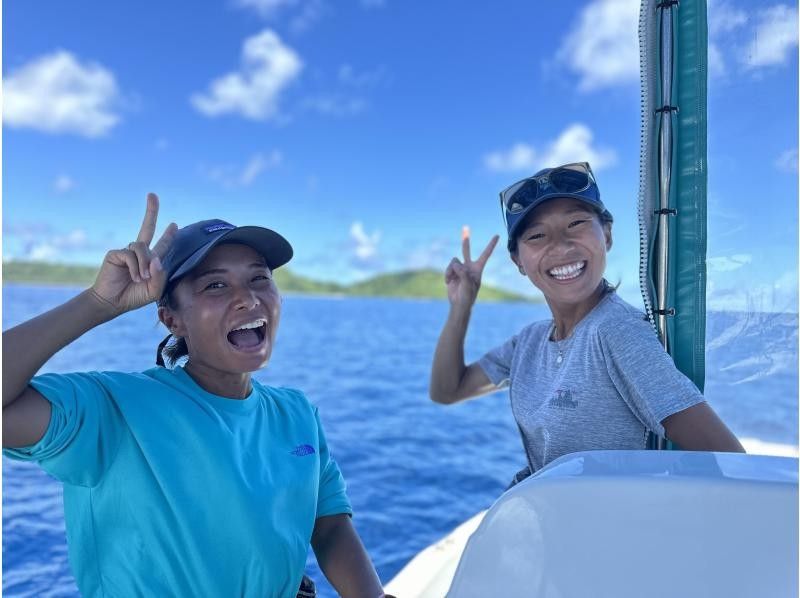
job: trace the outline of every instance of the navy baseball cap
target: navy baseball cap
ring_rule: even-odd
[[[293,257],[293,249],[287,240],[279,234],[269,229],[256,226],[248,226],[238,227],[222,220],[214,219],[193,223],[178,230],[171,245],[161,260],[167,278],[164,292],[176,281],[191,271],[207,256],[212,249],[221,244],[242,244],[252,248],[264,257],[269,268],[273,270],[287,263]]]
[[[508,250],[513,251],[516,246],[516,235],[526,216],[533,210],[547,200],[559,198],[571,198],[579,200],[591,206],[600,216],[604,222],[613,222],[613,218],[600,199],[600,193],[590,166],[585,161],[541,170],[532,176],[518,181],[500,192],[501,209],[508,234]]]

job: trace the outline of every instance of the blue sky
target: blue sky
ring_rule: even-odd
[[[52,1],[5,3],[3,14],[3,259],[30,259],[97,264],[107,249],[126,245],[136,235],[147,191],[156,191],[162,198],[161,224],[184,224],[211,217],[275,228],[292,241],[297,254],[290,267],[300,274],[347,283],[380,272],[422,267],[443,268],[459,250],[461,225],[471,226],[475,247],[502,231],[496,192],[544,165],[589,159],[595,170],[604,199],[615,216],[615,244],[609,256],[608,274],[628,299],[638,297],[636,201],[638,186],[639,92],[636,0],[540,2],[402,2],[398,0],[240,0],[184,3],[143,1],[125,4],[88,0],[77,4]],[[777,1],[713,0],[709,8],[709,303],[717,308],[797,309],[797,206],[798,118],[797,7]],[[487,266],[486,280],[518,291],[533,292],[499,248]]]

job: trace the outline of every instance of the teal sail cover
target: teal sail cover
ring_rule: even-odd
[[[679,2],[642,0],[640,14],[641,103],[642,117],[640,168],[639,217],[641,246],[640,265],[640,281],[646,311],[679,369],[703,391],[705,375],[706,258],[707,120],[707,17],[705,0],[683,0]]]

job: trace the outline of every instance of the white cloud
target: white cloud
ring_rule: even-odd
[[[749,254],[735,254],[735,255],[707,258],[707,267],[710,272],[728,272],[736,270],[752,262],[752,256]]]
[[[385,84],[387,80],[386,69],[382,66],[372,70],[358,71],[350,64],[342,64],[336,73],[337,89],[333,91],[323,91],[311,94],[301,102],[301,107],[327,116],[342,117],[357,115],[367,109],[370,103],[363,95],[370,90]]]
[[[740,28],[746,24],[748,20],[747,14],[724,0],[709,1],[707,9],[709,36],[716,37],[723,33],[727,33]]]
[[[328,10],[328,6],[324,0],[237,0],[236,4],[240,7],[252,10],[265,20],[275,20],[279,12],[292,12],[292,9],[297,9],[288,21],[288,28],[293,34],[302,33],[310,28],[325,15]]]
[[[520,142],[515,144],[506,151],[497,151],[487,154],[484,158],[484,164],[489,171],[500,172],[531,171],[536,170],[536,153],[533,147],[525,143]]]
[[[356,97],[349,97],[341,94],[333,93],[335,94],[322,95],[308,98],[302,103],[306,108],[320,113],[320,114],[339,117],[350,116],[357,114],[365,110],[368,104],[364,99]]]
[[[759,12],[758,23],[745,53],[742,58],[745,67],[751,69],[766,66],[784,64],[792,54],[792,50],[798,43],[798,8],[785,5],[777,5]]]
[[[223,165],[210,167],[203,167],[202,169],[207,177],[227,188],[245,187],[250,185],[264,172],[275,168],[281,165],[283,161],[283,154],[276,149],[266,154],[258,152],[250,158],[244,166]]]
[[[257,35],[246,39],[243,46],[241,70],[229,73],[213,81],[208,92],[204,94],[194,94],[191,98],[192,104],[201,112],[209,116],[215,116],[226,113],[238,114],[248,119],[265,121],[277,116],[279,95],[300,75],[303,64],[296,52],[284,44],[273,30],[267,29]]]
[[[728,67],[723,47],[727,49],[735,45],[732,41],[732,35],[742,30],[748,24],[748,16],[744,11],[737,8],[725,0],[709,0],[707,9],[708,21],[708,37],[707,60],[709,74],[715,78],[724,77],[728,72]]]
[[[119,100],[119,94],[113,73],[96,63],[80,63],[74,55],[62,50],[36,59],[11,72],[3,81],[3,120],[9,126],[30,128],[49,133],[70,133],[92,138],[102,136],[109,132],[120,120],[114,109]]]
[[[64,193],[71,190],[75,187],[75,181],[71,177],[62,174],[57,177],[53,183],[53,188],[56,192],[60,193]]]
[[[611,86],[634,84],[639,81],[638,13],[640,2],[636,0],[594,0],[583,9],[578,18],[576,26],[568,33],[557,54],[558,60],[565,64],[579,76],[579,90],[591,91]],[[798,43],[798,9],[792,5],[780,4],[764,9],[753,15],[725,0],[711,0],[708,4],[708,64],[711,75],[717,77],[726,75],[729,71],[730,54],[735,54],[742,69],[751,70],[786,63]]]
[[[785,64],[798,42],[798,32],[797,28],[798,12],[796,7],[780,4],[755,12],[749,13],[724,0],[709,2],[708,11],[709,33],[708,62],[710,73],[715,76],[723,76],[729,72],[728,63],[735,59],[741,69],[753,71],[768,66]]]
[[[60,237],[54,242],[60,247],[69,249],[85,247],[88,242],[88,238],[84,230],[80,229],[75,229],[63,237]]]
[[[787,172],[798,172],[798,148],[790,149],[783,152],[776,161],[775,165],[779,170]]]
[[[723,55],[718,45],[709,40],[707,48],[707,61],[709,73],[715,77],[726,75],[727,69]]]
[[[582,11],[576,27],[567,36],[558,53],[558,58],[580,75],[579,90],[588,91],[620,84],[635,83],[639,81],[639,55],[638,36],[639,2],[635,0],[595,0]]]
[[[549,144],[544,152],[538,152],[533,146],[523,143],[518,143],[512,146],[509,150],[492,152],[484,156],[484,164],[487,169],[496,172],[526,172],[531,173],[541,168],[574,162],[587,161],[591,164],[594,171],[599,171],[615,163],[617,158],[614,150],[607,148],[598,148],[593,146],[593,133],[587,126],[579,123],[574,123],[565,129],[558,138]]]
[[[298,14],[291,19],[289,26],[290,30],[294,33],[301,33],[309,29],[324,16],[327,10],[326,4],[321,0],[307,0]]]
[[[283,159],[282,155],[278,150],[273,150],[270,154],[266,155],[259,153],[253,156],[245,166],[239,178],[240,185],[246,186],[252,183],[256,178],[260,174],[266,170],[274,168],[280,165]]]
[[[57,257],[59,253],[57,249],[47,244],[43,244],[32,247],[30,252],[24,258],[34,261],[48,261]]]
[[[65,235],[57,235],[47,240],[41,240],[27,244],[23,258],[24,259],[35,261],[43,261],[52,260],[63,256],[63,253],[75,250],[86,249],[92,247],[84,230],[80,229],[76,229]]]
[[[255,10],[261,16],[265,18],[272,18],[280,9],[297,4],[297,0],[239,0],[235,3],[241,7]]]
[[[593,134],[587,126],[580,124],[573,124],[564,131],[555,142],[551,144],[542,159],[542,165],[554,165],[587,160],[596,172],[616,163],[616,153],[610,148],[592,148]]]
[[[368,262],[377,257],[378,245],[380,241],[381,235],[380,231],[376,231],[371,234],[366,232],[361,222],[357,221],[352,223],[350,230],[350,236],[353,243],[353,248],[355,256],[359,261]]]

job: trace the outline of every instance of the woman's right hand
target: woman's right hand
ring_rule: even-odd
[[[161,259],[171,244],[177,231],[177,225],[171,223],[154,246],[149,248],[155,233],[159,204],[158,196],[150,192],[147,197],[147,209],[137,239],[124,249],[112,250],[107,253],[91,290],[92,294],[98,299],[115,315],[130,311],[159,299],[166,283],[166,275],[161,264]]]
[[[470,248],[470,237],[468,227],[464,227],[462,234],[462,246],[463,262],[457,258],[453,258],[445,273],[445,281],[447,288],[448,299],[452,307],[469,308],[474,304],[480,287],[482,274],[485,266],[499,239],[497,235],[492,238],[477,260],[472,262]]]

